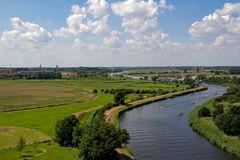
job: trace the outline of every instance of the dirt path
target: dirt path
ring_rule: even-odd
[[[74,115],[78,118],[84,114],[90,112],[95,111],[101,108],[103,106],[100,106],[92,108],[84,110],[83,110],[79,112],[74,113],[73,115]]]
[[[110,123],[110,120],[112,112],[113,112],[119,108],[123,107],[121,106],[117,106],[119,107],[115,107],[106,111],[105,114],[105,119],[107,123]]]

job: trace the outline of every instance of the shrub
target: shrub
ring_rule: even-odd
[[[202,107],[198,112],[198,117],[211,117],[211,115],[210,110],[206,107]]]
[[[234,86],[230,86],[227,91],[227,94],[230,95],[236,94],[238,92],[238,88]]]
[[[114,98],[114,102],[118,105],[121,104],[125,104],[125,94],[122,92],[117,92],[119,93],[115,94]]]
[[[25,139],[22,137],[20,137],[16,147],[17,151],[21,152],[24,148],[26,144]]]
[[[231,123],[230,124],[231,128],[230,129],[230,134],[233,135],[240,135],[240,116],[238,115],[239,116],[234,116],[232,119]]]
[[[221,114],[224,113],[224,106],[221,104],[217,104],[213,107],[215,108],[213,112],[212,117],[215,118],[216,116]]]
[[[104,93],[108,94],[109,93],[109,89],[105,89]]]
[[[232,136],[240,135],[240,117],[239,115],[235,116],[229,113],[224,113],[220,115],[217,115],[215,119],[214,120],[215,123],[218,128],[228,135],[234,135]]]
[[[79,122],[77,118],[73,115],[66,117],[62,120],[57,121],[55,128],[56,136],[56,142],[60,144],[62,146],[73,146],[73,133],[74,129],[78,124]]]
[[[240,106],[231,106],[230,108],[230,112],[229,110],[230,114],[236,115],[239,115],[240,117]]]
[[[225,131],[223,132],[229,135],[230,133],[230,127],[231,129],[230,124],[232,119],[232,115],[228,113],[222,113],[224,114],[217,115],[215,119],[214,120],[215,125],[218,126],[219,129],[223,131]]]

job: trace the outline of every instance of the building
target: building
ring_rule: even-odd
[[[12,73],[11,69],[7,68],[0,68],[0,75],[4,75],[8,76],[12,74]]]

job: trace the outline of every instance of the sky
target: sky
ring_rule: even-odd
[[[58,65],[63,67],[68,66],[145,66],[211,66],[222,65],[226,66],[239,65],[240,53],[240,0],[171,0],[49,0],[0,0],[0,67],[34,67],[40,65],[50,67]]]

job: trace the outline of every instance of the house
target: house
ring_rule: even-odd
[[[63,71],[61,73],[62,76],[75,76],[79,74],[77,72]]]
[[[0,75],[7,75],[8,76],[12,74],[12,73],[11,69],[7,68],[0,68]]]

